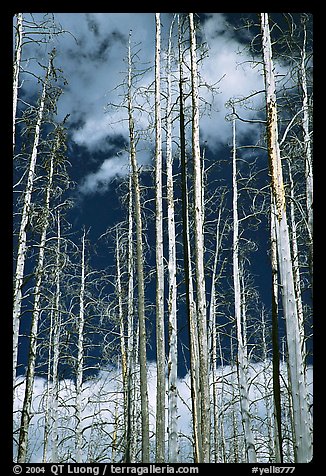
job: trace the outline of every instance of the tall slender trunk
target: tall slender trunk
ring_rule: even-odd
[[[129,67],[128,70],[128,110],[129,124],[130,146],[130,158],[132,173],[134,191],[136,232],[136,250],[138,297],[139,344],[140,383],[141,405],[142,433],[142,462],[149,462],[149,420],[148,399],[147,376],[146,343],[145,297],[144,289],[143,250],[142,224],[140,195],[139,174],[136,157],[136,150],[134,132],[133,105],[132,104],[132,72],[131,49],[129,41],[128,60]]]
[[[79,314],[77,322],[77,354],[76,377],[76,406],[75,410],[76,424],[76,438],[75,442],[76,450],[76,463],[82,463],[83,434],[82,436],[82,390],[84,366],[84,336],[85,314],[85,283],[86,279],[85,266],[85,243],[86,233],[85,228],[82,237],[81,262],[81,275],[79,297]]]
[[[57,254],[56,258],[55,291],[54,316],[53,337],[53,353],[52,376],[52,382],[51,409],[53,425],[51,438],[52,448],[52,462],[55,463],[59,461],[58,450],[58,431],[59,421],[58,423],[59,415],[58,411],[59,399],[59,369],[60,347],[60,340],[62,323],[61,320],[62,318],[60,309],[61,295],[61,274],[62,264],[60,264],[61,258],[61,231],[60,210],[57,213]]]
[[[189,12],[190,41],[192,102],[192,146],[194,177],[194,223],[195,259],[196,282],[197,314],[196,318],[198,329],[199,357],[200,374],[199,376],[200,386],[201,420],[202,458],[201,462],[209,462],[210,450],[210,408],[208,366],[206,302],[204,263],[204,249],[203,206],[202,199],[203,195],[202,186],[202,176],[199,137],[199,108],[198,85],[197,60],[196,53],[196,37],[194,23],[193,14]]]
[[[208,338],[209,346],[208,346],[210,354],[209,366],[210,386],[212,390],[213,410],[213,421],[214,427],[213,438],[214,444],[212,454],[214,454],[214,458],[215,462],[218,462],[219,445],[219,437],[218,404],[217,368],[217,342],[216,319],[216,294],[215,290],[216,284],[216,274],[220,245],[220,228],[221,210],[220,208],[216,228],[216,243],[212,277],[210,302],[209,309],[209,334]]]
[[[47,70],[43,85],[37,117],[34,136],[34,141],[29,165],[27,181],[24,197],[24,201],[18,239],[18,243],[16,267],[14,278],[13,316],[13,381],[15,381],[17,364],[19,332],[21,309],[23,297],[22,292],[25,264],[27,249],[27,226],[29,218],[34,184],[36,164],[40,139],[41,127],[45,105],[48,84],[51,67],[52,54],[49,61]]]
[[[275,424],[275,418],[273,410],[274,408],[273,401],[270,395],[269,385],[270,385],[269,371],[270,365],[268,355],[267,332],[265,316],[265,311],[262,307],[261,313],[262,341],[263,372],[264,390],[265,394],[264,398],[265,404],[267,428],[267,440],[269,451],[269,461],[275,461],[276,459],[279,461],[278,449],[274,442],[277,442],[277,435],[275,435],[275,428],[277,432]]]
[[[313,175],[312,152],[312,145],[309,122],[309,102],[307,81],[306,72],[306,62],[307,58],[306,54],[307,32],[305,16],[302,18],[303,30],[303,42],[300,68],[301,78],[302,97],[303,115],[302,123],[303,131],[304,156],[305,160],[306,193],[306,200],[308,228],[310,243],[309,250],[310,248],[310,256],[311,278],[313,275]]]
[[[183,238],[183,253],[184,271],[186,291],[186,305],[188,321],[189,344],[190,352],[190,366],[191,388],[193,435],[194,453],[194,462],[197,463],[201,461],[201,440],[200,417],[199,384],[199,362],[198,339],[198,332],[195,320],[195,304],[193,294],[192,267],[190,249],[189,224],[188,203],[187,176],[187,170],[185,144],[185,129],[182,81],[183,83],[182,70],[181,40],[179,37],[179,60],[180,76],[179,80],[180,120],[180,147],[181,165],[182,187],[182,218],[183,226],[182,230]]]
[[[21,425],[19,437],[19,441],[18,462],[25,462],[27,454],[28,433],[31,416],[31,410],[35,372],[37,347],[38,329],[41,312],[41,288],[43,276],[45,253],[45,248],[48,228],[49,224],[50,206],[50,200],[52,189],[54,166],[54,160],[58,143],[57,141],[51,154],[48,175],[48,180],[45,191],[44,210],[42,220],[42,228],[39,247],[39,252],[36,270],[36,280],[34,294],[34,301],[31,325],[29,348],[28,362],[24,400],[22,410]]]
[[[16,34],[15,55],[13,67],[13,151],[15,148],[15,141],[16,119],[18,98],[19,78],[21,57],[22,53],[23,31],[23,17],[22,13],[17,13],[16,16],[17,19],[16,24]]]
[[[47,373],[46,391],[45,400],[44,417],[43,452],[42,459],[42,463],[46,463],[48,458],[49,434],[50,436],[51,426],[51,381],[50,383],[51,369],[52,352],[53,344],[53,329],[54,313],[54,309],[51,309],[50,314],[50,330],[48,354]]]
[[[170,27],[169,39],[167,55],[167,91],[166,114],[166,163],[167,185],[168,233],[168,247],[169,251],[168,264],[169,279],[168,292],[168,325],[169,331],[168,335],[169,343],[168,370],[168,461],[172,463],[177,463],[179,453],[178,430],[178,417],[177,369],[178,359],[177,332],[177,295],[176,272],[176,238],[174,208],[173,164],[172,143],[172,119],[171,96],[171,39],[174,20],[173,20]]]
[[[301,343],[294,285],[292,261],[290,246],[289,231],[287,222],[285,198],[280,151],[278,137],[278,121],[275,82],[268,13],[261,13],[261,20],[263,55],[266,95],[267,135],[269,163],[271,179],[271,186],[276,214],[276,226],[277,246],[283,309],[286,325],[289,364],[295,433],[297,462],[309,462],[312,457],[312,438],[311,417],[308,404],[308,395],[305,381],[304,368],[301,350]]]
[[[121,364],[122,387],[123,391],[123,421],[122,425],[123,427],[124,435],[127,436],[128,405],[128,363],[126,346],[125,331],[125,323],[123,306],[122,291],[121,277],[120,248],[120,239],[118,227],[116,229],[116,293],[118,301],[118,315],[120,331],[120,342]]]
[[[156,29],[155,73],[155,179],[155,198],[156,212],[155,216],[156,234],[156,348],[157,370],[156,407],[156,462],[165,462],[165,344],[164,321],[164,273],[163,250],[163,221],[162,198],[162,136],[160,96],[161,95],[160,80],[160,64],[161,36],[160,13],[155,13]]]
[[[240,440],[238,430],[238,408],[236,412],[235,406],[236,408],[238,401],[236,395],[236,390],[237,384],[235,375],[237,371],[234,367],[235,367],[234,362],[235,361],[234,354],[234,345],[233,347],[234,331],[231,327],[230,344],[230,352],[231,382],[232,382],[231,386],[232,418],[232,428],[233,436],[232,441],[233,445],[234,463],[239,463],[239,442]]]
[[[125,463],[134,462],[135,452],[135,441],[136,437],[134,411],[135,407],[135,394],[134,390],[135,380],[135,364],[134,311],[133,307],[134,295],[134,277],[133,248],[133,208],[132,185],[132,177],[130,174],[129,181],[129,198],[128,221],[128,262],[127,266],[128,278],[128,290],[127,313],[127,327],[128,331],[127,346],[127,356],[128,382],[127,386],[128,390],[127,395],[127,410],[126,433],[126,440]]]
[[[61,261],[61,234],[60,209],[57,212],[57,234],[56,257],[55,268],[54,272],[55,276],[54,278],[55,292],[53,298],[53,308],[51,312],[49,348],[49,352],[47,390],[47,399],[46,403],[47,407],[46,418],[44,432],[43,462],[58,462],[58,403],[59,383],[58,372],[59,362],[60,342],[61,322],[60,303],[61,293],[60,289]],[[51,442],[51,457],[48,449]]]
[[[236,120],[234,116],[233,123],[233,212],[233,275],[234,291],[235,315],[237,334],[238,356],[238,369],[240,393],[240,399],[241,415],[244,428],[244,432],[245,446],[247,459],[249,463],[255,463],[257,460],[253,436],[250,423],[249,404],[249,394],[247,370],[248,368],[248,361],[246,341],[246,331],[243,325],[241,294],[240,272],[239,265],[239,230],[238,209],[237,200],[238,202],[236,156],[235,124]]]
[[[220,332],[217,332],[217,340],[219,351],[220,360],[221,378],[221,382],[220,397],[219,401],[221,402],[221,406],[222,408],[225,401],[225,397],[224,374],[224,361],[220,336]],[[223,463],[227,463],[226,450],[225,438],[224,429],[224,413],[222,410],[220,417],[218,421],[219,425],[219,432],[220,442],[219,448],[221,448],[221,458]],[[218,411],[218,409],[215,410]]]
[[[288,161],[289,178],[290,188],[290,212],[291,234],[292,251],[293,261],[293,270],[294,286],[296,298],[298,319],[299,325],[299,329],[301,344],[302,358],[305,367],[306,352],[305,335],[304,316],[302,299],[301,288],[300,270],[299,259],[299,253],[297,235],[297,225],[295,215],[295,205],[294,184],[292,176],[291,165]]]
[[[280,358],[279,341],[278,318],[278,276],[277,253],[277,247],[275,221],[276,218],[272,199],[271,204],[271,258],[272,280],[272,343],[273,355],[272,359],[273,377],[273,393],[275,429],[275,462],[283,462],[283,454],[282,443],[283,439],[282,434],[281,397],[280,376]]]

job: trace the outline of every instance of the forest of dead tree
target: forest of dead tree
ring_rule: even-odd
[[[252,59],[252,67],[262,78],[263,90],[228,98],[226,119],[231,139],[227,156],[201,140],[203,118],[208,121],[223,82],[208,84],[203,78],[205,57],[211,53],[202,36],[203,14],[170,14],[170,25],[162,24],[161,13],[152,14],[156,48],[150,65],[139,61],[140,44],[134,44],[132,31],[126,41],[124,82],[117,87],[121,103],[112,102],[108,93],[107,120],[114,111],[120,110],[126,129],[129,172],[113,181],[119,204],[119,218],[95,241],[86,225],[76,229],[72,223],[77,185],[73,179],[74,160],[69,155],[69,114],[60,122],[56,115],[69,80],[60,64],[59,36],[66,35],[53,13],[35,16],[19,13],[14,16],[13,117],[14,216],[13,351],[13,457],[15,462],[85,463],[104,462],[237,463],[246,462],[303,463],[312,460],[312,304],[313,244],[312,90],[312,15],[304,13],[254,14],[238,20],[236,31],[246,30],[246,50]],[[144,146],[152,152],[151,166],[140,165]],[[244,124],[256,133],[241,133]],[[152,82],[144,85],[145,72]]]

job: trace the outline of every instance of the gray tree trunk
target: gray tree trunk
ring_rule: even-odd
[[[174,203],[173,168],[172,139],[172,123],[171,92],[171,39],[174,20],[170,27],[169,39],[167,55],[167,91],[166,114],[166,163],[167,185],[168,231],[168,245],[169,249],[168,268],[169,275],[168,300],[168,324],[169,332],[168,336],[169,342],[168,369],[168,462],[177,464],[179,452],[178,427],[178,400],[177,377],[178,347],[177,349],[177,295],[176,272],[176,235],[175,226]]]
[[[156,462],[165,462],[165,350],[164,315],[164,273],[163,250],[163,221],[162,198],[162,145],[161,106],[160,107],[161,96],[160,80],[161,36],[160,13],[155,13],[156,29],[155,73],[155,170],[155,198],[156,212],[155,216],[156,234],[156,348],[157,370],[156,415]]]
[[[282,434],[282,423],[281,400],[280,371],[279,333],[278,328],[278,274],[277,253],[276,222],[275,224],[276,216],[273,204],[273,200],[271,200],[271,258],[272,280],[272,342],[273,356],[272,360],[273,372],[273,393],[275,437],[275,462],[283,462],[283,452],[282,443],[283,439]]]
[[[32,198],[32,193],[34,185],[35,173],[41,127],[45,105],[48,84],[51,67],[51,62],[52,58],[50,56],[46,75],[43,84],[35,129],[33,146],[29,165],[27,182],[25,191],[23,208],[18,238],[17,260],[14,278],[13,316],[13,382],[15,382],[17,362],[20,319],[22,300],[22,289],[24,274],[25,262],[27,250],[27,226],[29,218]]]
[[[276,230],[278,257],[283,309],[286,325],[289,366],[289,374],[291,383],[296,453],[297,462],[309,462],[312,457],[312,436],[311,417],[308,404],[308,397],[301,348],[301,343],[295,293],[288,224],[287,225],[286,207],[280,151],[278,137],[278,121],[275,82],[268,13],[261,13],[261,20],[263,55],[266,97],[267,133],[269,162],[272,194],[276,213]]]
[[[49,224],[50,206],[50,200],[52,189],[54,166],[54,160],[58,144],[58,140],[51,154],[48,175],[48,180],[45,191],[44,210],[42,218],[42,228],[39,246],[39,252],[36,270],[36,278],[34,294],[34,301],[31,326],[29,348],[28,362],[24,400],[23,404],[19,439],[18,462],[22,463],[26,461],[28,440],[28,434],[31,417],[31,410],[36,362],[38,328],[41,311],[40,302],[41,304],[41,287],[42,283],[45,254],[45,248],[48,228]]]
[[[76,400],[75,407],[76,427],[75,431],[76,463],[82,463],[82,457],[83,439],[82,430],[82,390],[84,366],[84,336],[85,314],[85,285],[86,281],[85,262],[85,245],[86,231],[84,230],[82,237],[81,264],[81,275],[79,297],[79,314],[77,322],[77,331],[78,335],[77,339],[77,355],[76,378]]]
[[[236,120],[234,116],[233,123],[233,212],[233,272],[234,294],[235,316],[237,334],[238,356],[238,370],[239,380],[240,402],[241,414],[244,430],[245,447],[247,459],[249,463],[255,463],[257,459],[253,435],[251,428],[249,408],[249,391],[247,369],[248,371],[248,361],[246,341],[246,331],[243,325],[241,294],[240,274],[239,263],[239,235],[238,204],[237,178],[236,155],[235,124]]]
[[[313,174],[312,151],[312,145],[309,122],[309,103],[306,70],[306,61],[307,59],[306,54],[307,32],[304,18],[302,21],[303,25],[303,33],[304,31],[303,41],[300,70],[301,76],[302,100],[303,112],[303,117],[302,121],[305,164],[306,188],[306,200],[308,223],[308,227],[310,242],[310,247],[311,275],[313,270]]]
[[[126,433],[126,446],[125,459],[126,463],[131,462],[135,462],[137,432],[136,429],[135,409],[136,405],[135,392],[136,379],[135,378],[136,369],[135,362],[135,348],[134,325],[134,308],[133,304],[134,300],[134,273],[133,250],[133,207],[132,184],[132,177],[130,174],[129,181],[129,198],[128,221],[128,261],[127,265],[128,279],[128,291],[127,314],[127,327],[128,331],[127,344],[127,359],[128,377],[127,410]]]
[[[300,270],[299,259],[299,253],[297,235],[297,226],[295,214],[295,203],[294,184],[292,176],[291,165],[288,161],[289,178],[290,188],[290,212],[291,236],[292,249],[293,263],[293,272],[294,286],[296,298],[298,319],[299,325],[299,330],[301,342],[302,359],[305,367],[306,351],[305,336],[304,315],[302,299],[301,286]]]
[[[60,212],[58,209],[57,214],[57,244],[56,248],[55,281],[55,293],[53,297],[53,309],[51,309],[51,320],[50,327],[48,372],[47,391],[47,399],[46,403],[47,407],[44,435],[43,462],[58,462],[58,402],[59,384],[58,373],[60,344],[61,322],[60,302],[61,294],[60,288],[61,262],[61,235]],[[51,449],[51,457],[48,450],[49,445]],[[52,382],[50,381],[52,375]]]
[[[198,329],[199,357],[200,374],[199,377],[200,387],[201,421],[202,458],[200,462],[209,462],[210,456],[210,404],[208,370],[207,329],[206,300],[204,262],[204,241],[203,218],[203,206],[202,173],[199,138],[199,109],[198,80],[196,46],[196,37],[194,23],[193,14],[189,12],[190,42],[191,70],[192,98],[192,147],[194,175],[194,221],[195,227],[194,231],[195,251],[196,288],[197,306],[196,320]]]
[[[121,363],[121,371],[123,394],[123,423],[119,425],[123,427],[124,435],[127,435],[128,407],[128,360],[126,347],[125,330],[125,322],[123,306],[122,291],[121,276],[122,272],[121,270],[120,255],[121,249],[119,231],[117,226],[116,231],[116,294],[118,301],[118,315],[120,331],[120,341]]]
[[[199,381],[199,362],[198,339],[198,331],[195,319],[195,305],[193,293],[193,277],[190,247],[189,220],[187,176],[187,170],[185,144],[185,127],[183,97],[183,89],[182,85],[183,81],[182,70],[182,56],[180,26],[179,24],[179,68],[180,76],[179,80],[180,122],[180,147],[181,163],[182,191],[183,251],[184,270],[186,290],[186,301],[188,324],[190,355],[190,367],[191,391],[193,438],[194,462],[197,463],[201,460],[201,441],[200,418]]]
[[[129,41],[128,60],[129,67],[128,70],[128,111],[129,125],[130,147],[130,158],[134,191],[136,232],[136,263],[138,291],[138,311],[139,333],[139,353],[140,375],[141,414],[142,426],[142,462],[149,462],[149,420],[148,399],[147,376],[146,339],[145,299],[143,261],[144,257],[143,250],[142,222],[140,196],[139,175],[136,154],[136,150],[134,134],[134,126],[132,96],[132,63],[130,42]]]
[[[21,57],[22,53],[23,31],[23,17],[22,13],[16,13],[16,32],[15,39],[16,37],[15,51],[15,55],[13,67],[13,151],[15,148],[15,134],[16,118],[18,98],[19,78]]]

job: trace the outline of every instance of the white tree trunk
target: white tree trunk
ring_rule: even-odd
[[[239,382],[240,398],[241,416],[244,428],[244,434],[246,453],[247,459],[249,463],[255,463],[257,460],[253,436],[250,423],[249,402],[249,394],[247,370],[248,368],[248,361],[245,330],[243,330],[242,316],[241,289],[240,280],[239,257],[239,227],[237,199],[238,192],[237,187],[236,149],[235,132],[235,116],[233,122],[233,273],[234,293],[235,315],[237,333],[238,355],[238,368]]]
[[[309,410],[307,388],[305,382],[304,367],[302,358],[298,316],[296,304],[290,243],[286,212],[283,178],[278,136],[278,123],[275,82],[268,14],[262,12],[261,19],[263,54],[266,95],[267,127],[268,150],[272,192],[277,216],[276,225],[278,256],[283,309],[286,325],[289,366],[289,372],[291,384],[297,462],[309,462],[312,457],[312,439],[311,416]]]
[[[124,434],[127,435],[128,406],[128,366],[127,368],[128,361],[126,348],[125,331],[125,326],[123,306],[122,293],[121,275],[120,252],[120,239],[118,227],[116,229],[116,294],[118,301],[118,317],[120,329],[120,342],[121,364],[121,371],[123,394],[123,420],[122,425],[124,429]]]
[[[39,247],[39,252],[36,270],[36,280],[34,294],[34,301],[31,326],[30,335],[28,363],[26,378],[26,382],[24,400],[22,412],[21,425],[19,439],[19,443],[18,462],[25,462],[27,454],[28,434],[31,415],[30,416],[32,402],[34,381],[36,361],[37,344],[38,328],[41,311],[40,302],[41,304],[41,288],[43,276],[45,249],[48,228],[49,224],[50,204],[50,198],[52,190],[53,175],[54,169],[54,159],[56,151],[56,145],[50,157],[50,165],[48,175],[48,181],[45,192],[44,215],[40,218],[42,221],[42,228]]]
[[[212,454],[214,454],[214,462],[218,462],[219,438],[218,402],[217,370],[217,343],[216,320],[216,294],[215,290],[216,282],[216,274],[220,245],[220,229],[221,209],[220,207],[216,229],[216,243],[212,277],[210,302],[209,311],[209,330],[208,341],[209,343],[208,348],[210,353],[209,366],[209,373],[210,387],[212,390],[213,414],[213,440],[214,442]]]
[[[48,455],[49,437],[51,429],[51,381],[50,383],[51,369],[52,352],[53,344],[53,331],[54,311],[55,310],[51,309],[50,314],[50,328],[48,355],[47,372],[46,393],[45,397],[44,420],[44,427],[43,446],[43,450],[42,463],[46,463],[48,459]]]
[[[299,325],[299,330],[301,342],[301,348],[303,362],[305,366],[306,353],[305,336],[304,316],[302,300],[301,289],[300,269],[299,262],[299,253],[297,237],[297,225],[295,215],[295,204],[294,185],[292,175],[290,162],[288,162],[289,175],[290,189],[290,214],[292,251],[293,261],[293,272],[294,286],[296,298],[298,319]]]
[[[275,443],[277,440],[275,433],[275,429],[277,429],[273,412],[273,399],[271,395],[269,387],[270,383],[269,375],[270,363],[268,356],[267,331],[266,326],[265,313],[265,309],[262,307],[261,314],[262,338],[262,346],[263,368],[264,394],[264,399],[266,415],[267,431],[267,439],[266,444],[268,445],[269,457],[269,461],[277,460],[279,462],[278,446],[276,446],[276,452],[275,449]]]
[[[178,359],[177,336],[177,295],[176,272],[176,236],[175,227],[174,204],[173,167],[172,142],[172,123],[171,92],[171,41],[173,21],[170,28],[167,56],[167,91],[166,114],[166,163],[167,185],[168,231],[169,254],[168,263],[169,278],[168,299],[169,347],[168,366],[168,462],[177,464],[179,451],[178,428],[178,404],[177,381],[177,365]]]
[[[43,455],[43,462],[58,462],[58,387],[59,389],[58,373],[60,341],[61,321],[61,317],[59,308],[60,304],[60,278],[61,244],[60,210],[57,213],[57,242],[56,253],[55,276],[55,293],[53,297],[50,321],[50,332],[48,358],[47,387],[45,421]],[[51,449],[51,455],[50,457],[49,445]]]
[[[190,244],[189,215],[187,177],[187,170],[185,144],[185,128],[183,98],[183,92],[182,53],[181,30],[179,22],[179,36],[178,40],[179,50],[179,78],[180,122],[180,145],[181,165],[182,187],[182,205],[183,237],[184,267],[186,290],[186,300],[188,324],[190,355],[191,398],[192,404],[193,445],[194,453],[194,462],[197,463],[202,460],[201,453],[201,431],[199,389],[199,361],[198,338],[198,329],[195,320],[196,313],[193,289],[193,277]]]
[[[273,393],[274,415],[275,439],[274,437],[275,447],[275,462],[279,462],[283,463],[282,430],[281,399],[280,374],[279,332],[278,331],[278,275],[277,252],[276,221],[276,216],[273,199],[271,196],[271,214],[270,218],[271,222],[271,259],[272,281],[272,336],[273,358]]]
[[[40,137],[41,126],[43,118],[43,114],[51,65],[51,59],[50,57],[45,79],[43,85],[34,136],[34,141],[29,166],[28,175],[21,220],[18,238],[17,260],[14,278],[13,316],[13,381],[15,382],[18,353],[19,330],[22,299],[22,290],[26,255],[27,251],[27,226],[29,218],[35,175],[35,171]]]
[[[217,455],[221,454],[221,462],[225,463],[227,462],[226,451],[225,435],[224,430],[224,411],[221,411],[220,417],[218,421],[219,427],[219,444],[218,449],[220,449]],[[219,401],[222,409],[223,408],[225,396],[224,373],[224,361],[220,336],[220,332],[217,332],[217,340],[219,351],[220,360],[221,378],[221,382],[220,397]],[[215,411],[219,411],[218,407]]]
[[[127,346],[128,387],[126,434],[126,455],[125,457],[126,463],[131,462],[135,462],[136,448],[136,441],[137,437],[135,412],[136,405],[135,390],[136,380],[135,375],[136,371],[135,356],[134,317],[134,309],[133,305],[134,299],[134,273],[133,250],[133,208],[132,185],[132,177],[130,174],[129,181],[129,198],[128,221],[128,262],[127,266],[128,278],[127,326],[128,331]]]
[[[60,309],[61,293],[61,266],[60,262],[61,260],[60,256],[61,252],[61,234],[60,211],[57,212],[57,246],[56,267],[55,284],[56,290],[55,294],[54,315],[53,340],[53,353],[52,376],[52,389],[51,402],[52,412],[51,410],[53,424],[51,440],[52,446],[52,462],[55,463],[59,461],[58,450],[58,425],[59,415],[58,411],[59,399],[59,365],[60,347],[61,325],[61,313]]]
[[[77,322],[77,354],[76,377],[76,401],[75,406],[76,428],[75,432],[76,436],[75,438],[76,454],[76,463],[82,463],[82,450],[83,442],[82,427],[83,429],[82,420],[82,390],[84,366],[84,335],[85,313],[85,282],[86,278],[85,267],[85,244],[86,232],[84,228],[82,238],[81,261],[81,276],[79,296],[79,314]]]
[[[19,78],[21,57],[22,52],[23,32],[23,17],[22,13],[17,13],[16,16],[17,20],[16,21],[16,36],[15,53],[15,57],[13,67],[13,151],[15,148],[15,132],[17,108],[18,98]]]
[[[144,287],[144,278],[143,261],[144,257],[143,250],[142,222],[140,196],[139,175],[136,157],[136,151],[134,133],[134,124],[131,85],[132,87],[132,63],[130,42],[129,41],[128,60],[129,67],[128,70],[128,108],[129,124],[130,146],[130,159],[132,172],[135,206],[136,238],[136,252],[138,295],[138,310],[139,332],[139,353],[140,375],[141,414],[142,424],[142,462],[149,462],[149,421],[148,398],[147,373],[146,342],[145,298]]]
[[[209,390],[208,367],[206,302],[204,263],[204,243],[202,189],[202,180],[201,163],[199,139],[199,109],[198,82],[195,27],[194,26],[193,14],[189,12],[190,40],[191,70],[192,98],[192,148],[194,168],[194,213],[195,231],[194,229],[195,251],[196,287],[197,305],[197,315],[196,317],[198,329],[199,355],[200,375],[199,374],[200,388],[201,414],[202,462],[209,462],[210,452],[210,405]]]
[[[155,158],[155,195],[156,255],[156,348],[157,370],[156,415],[156,462],[165,462],[165,346],[164,323],[164,273],[163,250],[163,221],[162,198],[162,143],[161,108],[160,103],[161,99],[160,76],[160,66],[161,36],[160,13],[155,13],[156,29],[155,73]]]
[[[309,236],[311,243],[310,250],[311,248],[311,255],[313,250],[312,244],[313,236],[313,175],[312,152],[311,138],[310,134],[309,119],[309,107],[308,92],[306,72],[306,50],[307,34],[305,22],[303,20],[303,31],[304,35],[303,42],[301,60],[301,81],[302,95],[303,117],[302,123],[303,131],[303,138],[305,162],[306,190],[306,200]],[[313,260],[313,256],[311,256],[311,264]]]

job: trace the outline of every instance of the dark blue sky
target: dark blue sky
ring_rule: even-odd
[[[77,186],[70,195],[76,203],[66,216],[78,238],[84,226],[88,230],[90,262],[94,270],[107,268],[114,273],[114,253],[100,237],[108,229],[127,217],[126,212],[120,204],[120,182],[126,179],[125,165],[127,158],[128,131],[125,108],[107,108],[108,103],[121,104],[124,87],[116,88],[125,80],[127,40],[131,28],[133,44],[142,41],[138,48],[140,64],[153,64],[155,22],[154,14],[57,14],[58,21],[76,37],[65,35],[56,41],[57,55],[56,64],[61,67],[68,82],[59,103],[59,118],[71,113],[68,123],[68,158],[71,163],[70,176]],[[263,87],[261,69],[252,67],[247,61],[253,57],[243,48],[251,34],[246,29],[234,31],[229,24],[239,25],[241,17],[249,14],[201,14],[201,38],[208,44],[208,55],[201,67],[204,80],[211,84],[219,82],[211,113],[203,116],[201,120],[202,148],[205,142],[206,169],[211,168],[207,180],[206,197],[210,197],[221,187],[228,189],[222,221],[228,223],[229,229],[223,240],[223,258],[226,262],[218,287],[224,298],[228,297],[229,302],[222,303],[218,311],[225,314],[220,323],[228,322],[231,330],[232,304],[231,218],[232,214],[231,165],[231,123],[224,118],[230,112],[224,105],[232,97],[243,97]],[[245,265],[265,307],[269,312],[271,304],[271,277],[269,255],[269,228],[267,216],[261,213],[258,224],[256,218],[245,221],[241,227],[244,240],[251,240],[256,243],[255,251],[244,251]],[[149,273],[155,267],[154,203],[152,171],[141,173],[141,183],[149,188],[146,195],[149,219],[146,226],[146,240],[152,248],[146,252],[145,272]],[[250,155],[246,149],[238,154],[245,162],[238,163],[245,187],[245,177],[261,169],[253,186],[263,189],[268,183],[266,152],[253,150]],[[155,282],[154,275],[146,290],[146,300],[152,304],[148,313],[148,329],[150,337],[148,356],[150,360],[155,360],[155,317],[153,307],[155,300]],[[263,127],[246,123],[238,123],[237,145],[256,144],[262,137]],[[180,359],[180,376],[185,374],[181,344],[188,345],[184,303],[179,299]],[[153,163],[153,151],[154,135],[152,131],[149,148],[144,138],[139,141],[138,161],[149,169]],[[239,105],[239,116],[247,118],[255,118],[262,113],[263,95],[256,95],[247,108]],[[242,189],[239,183],[239,196],[240,218],[242,218],[242,208],[249,214],[253,195]],[[215,200],[207,212],[207,218],[214,228],[217,218],[219,201]],[[163,52],[171,19],[170,14],[162,14]],[[139,87],[148,88],[153,79],[153,69],[140,78]],[[136,128],[148,128],[146,114],[141,114],[136,121]],[[253,321],[259,317],[259,308],[255,309],[255,298],[249,304]],[[207,258],[214,250],[214,240],[209,237],[207,228]],[[180,174],[176,176],[175,188],[176,198],[180,198]],[[37,86],[27,83],[25,93],[29,97]],[[203,87],[200,92],[208,103],[212,95]],[[183,293],[182,270],[178,275],[179,292]],[[24,339],[19,358],[24,361],[26,357]],[[182,268],[182,246],[178,244],[178,260]],[[176,200],[176,216],[181,218],[181,204]],[[207,269],[207,290],[210,289],[211,271]],[[287,69],[280,63],[276,69],[285,74]],[[181,243],[181,225],[177,224],[178,239]],[[139,98],[140,104],[149,109],[150,104]],[[174,170],[177,174],[179,161],[176,157]],[[268,205],[268,191],[265,187],[264,196]],[[251,14],[250,19],[257,21],[256,14]],[[190,151],[188,147],[189,165],[191,171]],[[46,57],[46,48],[40,54]],[[37,65],[31,65],[37,72]],[[177,137],[177,123],[174,132]]]

